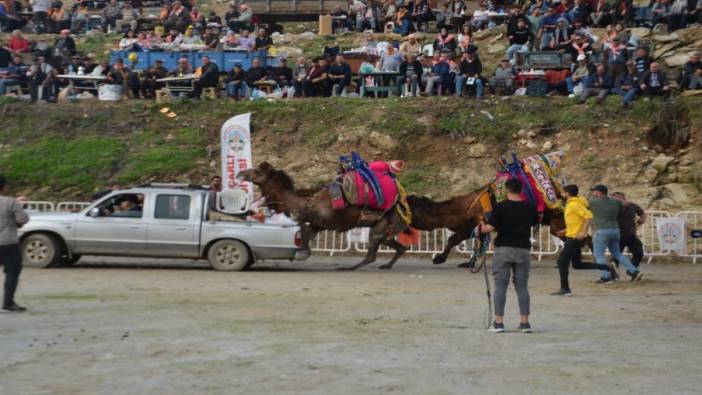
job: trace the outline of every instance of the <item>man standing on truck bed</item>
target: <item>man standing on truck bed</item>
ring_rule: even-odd
[[[6,179],[0,175],[0,263],[4,268],[5,278],[4,289],[3,310],[13,312],[22,312],[27,309],[16,304],[14,300],[14,295],[17,287],[22,265],[22,258],[17,230],[28,222],[29,218],[16,198],[11,196],[4,196],[6,189]]]

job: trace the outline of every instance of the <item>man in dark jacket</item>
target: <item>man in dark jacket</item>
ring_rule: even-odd
[[[155,92],[163,87],[163,83],[156,82],[159,79],[166,78],[168,74],[168,70],[163,66],[163,60],[155,60],[154,64],[146,70],[144,74],[144,78],[141,87],[142,91],[142,95],[147,98],[155,98]]]
[[[340,96],[345,95],[345,91],[346,87],[350,84],[351,80],[351,68],[346,62],[345,64],[343,55],[340,54],[335,56],[335,63],[329,67],[329,77],[332,84],[336,84],[336,88],[334,92],[334,96]]]
[[[615,86],[611,91],[623,97],[623,101],[622,105],[625,107],[629,106],[634,99],[639,89],[639,77],[637,72],[635,63],[630,59],[626,64],[626,72],[616,81]]]
[[[411,96],[416,97],[417,93],[418,84],[421,79],[423,68],[421,63],[417,60],[415,55],[412,54],[407,57],[407,59],[400,64],[399,73],[401,74],[397,77],[396,86],[398,90],[398,95],[402,95],[402,90],[405,84],[411,84]]]
[[[246,71],[245,76],[247,86],[251,89],[253,89],[256,87],[255,83],[259,81],[263,81],[268,79],[268,74],[265,68],[260,66],[260,60],[257,58],[253,58],[250,69]]]
[[[193,97],[198,98],[201,96],[203,88],[208,87],[216,88],[219,83],[219,71],[218,67],[215,63],[211,62],[208,56],[203,56],[202,59],[201,74],[199,78],[194,81],[194,88]]]
[[[292,68],[288,67],[287,58],[283,57],[280,60],[280,64],[272,70],[273,78],[278,84],[278,86],[282,89],[292,86],[293,80],[293,73]]]
[[[476,57],[472,51],[465,51],[460,63],[460,73],[456,78],[455,89],[456,87],[456,96],[459,97],[463,95],[463,91],[466,86],[475,86],[476,90],[476,97],[481,98],[483,94],[483,84],[480,75],[482,71],[482,65],[480,60]]]
[[[652,62],[649,67],[649,70],[642,74],[640,80],[640,89],[643,94],[654,96],[661,96],[668,97],[671,92],[671,86],[667,83],[667,79],[664,73],[660,71],[660,65],[656,62]]]
[[[611,76],[606,73],[606,67],[602,64],[598,64],[594,75],[590,75],[587,80],[579,101],[580,104],[584,104],[589,96],[596,95],[597,103],[601,103],[609,92],[613,85]]]
[[[695,89],[696,84],[691,84],[696,78],[696,74],[699,74],[702,67],[702,52],[695,52],[691,56],[689,61],[685,64],[683,70],[680,83],[682,90],[691,89]]]

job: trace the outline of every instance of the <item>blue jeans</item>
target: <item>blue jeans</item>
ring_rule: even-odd
[[[638,91],[638,89],[636,88],[632,88],[627,91],[625,91],[620,87],[616,87],[612,89],[612,92],[617,94],[623,96],[623,103],[626,105],[630,104],[634,99]]]
[[[466,82],[466,78],[462,75],[457,75],[455,84],[456,92],[456,96],[461,96]],[[483,85],[482,81],[479,77],[475,77],[474,84],[476,88],[476,97],[480,99],[483,95]]]
[[[573,93],[575,86],[581,85],[583,84],[583,80],[582,79],[580,80],[576,83],[572,80],[572,77],[567,77],[566,80],[567,89],[568,93]]]
[[[597,264],[606,264],[605,249],[606,247],[614,259],[615,259],[627,269],[627,273],[635,274],[639,271],[624,254],[623,256],[620,249],[620,232],[618,228],[613,228],[609,229],[602,229],[595,231],[593,239],[593,253]],[[610,271],[602,271],[602,278],[606,279],[610,278]]]
[[[507,49],[506,56],[510,61],[511,64],[514,65],[516,64],[515,53],[527,53],[529,50],[528,45],[514,44]]]
[[[22,83],[18,80],[14,79],[3,79],[5,80],[0,80],[0,96],[4,96],[6,93],[6,88],[9,86],[15,85],[19,85]]]
[[[248,88],[245,82],[236,83],[232,81],[232,82],[227,83],[226,87],[227,95],[230,97],[238,99],[239,98],[246,98]]]

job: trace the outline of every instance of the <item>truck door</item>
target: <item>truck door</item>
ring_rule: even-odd
[[[199,240],[200,216],[201,211],[197,206],[200,197],[188,193],[168,192],[155,194],[154,214],[149,216],[147,228],[146,243],[146,250],[148,255],[192,258],[197,257]]]
[[[147,201],[146,195],[139,193],[120,193],[107,198],[90,211],[96,210],[94,217],[90,212],[77,218],[75,228],[74,248],[76,253],[83,254],[112,255],[131,255],[138,256],[144,254],[146,237],[146,227],[144,221],[144,208]]]

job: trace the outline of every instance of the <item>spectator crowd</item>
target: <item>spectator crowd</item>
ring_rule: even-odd
[[[78,52],[73,34],[84,31],[93,2],[83,1],[73,5],[67,17],[53,18],[55,6],[66,7],[58,2],[43,5],[42,0],[33,0],[28,6],[33,18],[18,23],[15,10],[24,9],[21,3],[2,0],[0,4],[0,26],[12,31],[8,41],[0,40],[0,96],[13,86],[27,86],[32,100],[54,101],[68,84],[57,77],[62,74],[103,75],[105,84],[122,85],[132,98],[154,98],[164,84],[158,81],[169,76],[196,75],[190,97],[200,97],[204,88],[210,88],[234,100],[263,97],[273,94],[278,97],[357,96],[364,93],[360,86],[387,86],[386,92],[400,96],[445,95],[482,97],[487,94],[567,94],[583,103],[591,96],[599,103],[609,95],[620,95],[623,107],[642,95],[667,97],[675,90],[702,90],[702,65],[699,52],[692,53],[678,74],[673,76],[651,57],[652,42],[632,34],[631,26],[647,26],[655,30],[672,32],[699,22],[702,0],[655,0],[646,7],[638,7],[625,0],[526,1],[515,4],[484,0],[474,12],[461,0],[452,0],[440,6],[427,0],[413,1],[392,0],[383,2],[350,0],[347,9],[338,8],[333,15],[335,32],[341,29],[365,31],[365,45],[374,55],[355,70],[346,60],[345,53],[337,46],[325,48],[324,53],[310,59],[299,57],[290,62],[282,54],[272,67],[266,60],[274,44],[268,28],[259,24],[249,5],[233,3],[223,18],[212,12],[205,16],[192,1],[165,2],[154,21],[145,21],[131,2],[111,0],[100,10],[99,29],[124,33],[117,46],[123,51],[161,51],[168,48],[199,50],[236,50],[255,51],[250,64],[237,63],[229,70],[224,70],[204,55],[200,67],[193,67],[187,57],[178,60],[176,68],[169,70],[158,60],[149,65],[136,64],[136,55],[117,59],[112,64]],[[496,29],[498,23],[509,43],[493,73],[485,74],[476,35],[483,29]],[[37,31],[58,31],[54,44],[40,46],[24,38],[21,29]],[[529,57],[533,51],[554,55],[557,64],[536,70]],[[370,30],[385,30],[402,34],[402,40],[378,43]],[[427,31],[435,26],[438,31],[435,37],[415,31]],[[140,30],[141,23],[156,23],[152,30]],[[604,33],[595,34],[594,27],[604,27]],[[541,85],[541,93],[530,89]]]

